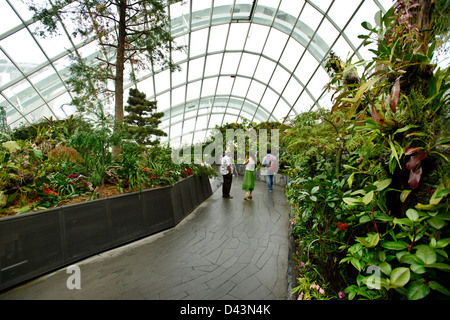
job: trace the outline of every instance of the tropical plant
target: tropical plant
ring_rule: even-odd
[[[156,112],[156,101],[151,101],[147,99],[145,93],[141,92],[137,89],[130,89],[128,103],[124,110],[129,113],[124,117],[125,129],[127,134],[135,141],[144,146],[159,144],[159,137],[168,135],[163,131],[157,128],[161,122],[160,118],[164,117],[164,113]],[[157,139],[152,140],[155,136]]]
[[[360,272],[357,283],[345,289],[350,298],[360,295],[366,298],[388,298],[404,296],[409,299],[421,299],[433,292],[432,296],[439,294],[450,295],[446,273],[450,271],[447,248],[449,234],[447,226],[449,202],[448,163],[448,131],[441,119],[449,101],[449,69],[437,71],[431,63],[435,45],[425,43],[417,26],[411,23],[412,11],[420,11],[420,4],[415,1],[399,1],[396,6],[384,15],[378,13],[376,17],[377,26],[373,27],[363,22],[364,27],[377,35],[377,49],[372,49],[376,56],[366,67],[359,84],[354,86],[340,85],[333,110],[346,110],[347,116],[358,121],[358,130],[377,152],[363,162],[358,168],[347,166],[352,173],[348,181],[349,185],[360,187],[342,199],[347,203],[356,243],[347,248],[347,257],[342,260],[353,265]],[[368,267],[378,271],[376,276],[362,276]],[[353,181],[355,174],[359,176],[358,182]],[[371,172],[364,170],[364,166],[372,168]],[[369,36],[360,36],[370,42]],[[376,287],[377,291],[366,290]],[[351,217],[359,219],[354,223]]]
[[[335,54],[331,54],[327,62],[331,79],[327,87],[335,90],[331,115],[345,118],[346,124],[341,129],[345,134],[342,162],[341,183],[330,187],[329,193],[339,195],[341,201],[335,213],[329,215],[329,221],[338,224],[335,235],[328,234],[332,242],[339,243],[339,248],[328,248],[330,256],[338,256],[338,278],[322,279],[324,286],[343,278],[346,283],[345,295],[350,299],[430,299],[450,296],[448,245],[450,237],[448,226],[450,189],[448,152],[449,148],[448,127],[449,97],[449,69],[438,69],[431,63],[436,46],[425,33],[427,28],[420,28],[430,22],[429,7],[430,1],[400,1],[384,15],[380,12],[375,15],[376,27],[366,22],[362,24],[372,34],[359,36],[368,44],[375,43],[376,47],[371,50],[375,55],[372,61],[342,62]],[[295,163],[302,163],[304,167],[296,166],[291,172],[292,183],[287,190],[288,197],[294,205],[293,232],[299,234],[304,247],[317,233],[321,215],[307,215],[312,209],[317,210],[311,196],[316,200],[318,191],[325,186],[316,179],[322,172],[313,169],[330,160],[331,149],[308,154],[308,145],[314,147],[310,139],[322,139],[320,123],[303,121],[306,125],[296,123],[287,142],[294,148],[297,144],[301,154]],[[323,275],[332,273],[320,268],[326,266],[313,253],[322,251],[312,245],[307,254],[309,263]],[[346,77],[358,64],[364,68],[362,73],[349,82]],[[297,133],[296,126],[305,127],[305,132]],[[315,240],[314,245],[319,245],[321,241]],[[303,180],[296,178],[303,174]],[[313,158],[312,164],[306,161]],[[314,185],[307,185],[314,180]]]
[[[42,23],[36,34],[42,37],[48,37],[58,32],[58,26],[61,19],[68,18],[73,24],[73,35],[96,40],[101,50],[95,60],[96,64],[89,64],[80,56],[74,55],[74,62],[71,66],[71,77],[69,82],[77,96],[73,103],[80,108],[84,108],[97,105],[99,95],[110,96],[114,91],[115,111],[115,120],[122,121],[124,114],[123,94],[124,90],[124,73],[126,65],[131,65],[132,74],[130,78],[135,79],[134,71],[141,69],[150,68],[157,64],[175,69],[168,53],[171,50],[181,50],[182,48],[174,43],[170,31],[169,21],[165,9],[165,1],[151,0],[124,1],[100,0],[89,1],[85,0],[68,1],[64,0],[56,0],[44,5],[28,0],[30,10],[34,12],[34,18]],[[108,88],[107,82],[114,80],[114,89]]]

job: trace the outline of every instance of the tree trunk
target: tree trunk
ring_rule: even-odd
[[[115,120],[119,122],[123,122],[124,112],[124,108],[123,104],[124,96],[124,72],[125,50],[126,28],[126,0],[121,0],[118,7],[119,15],[118,37],[117,52],[116,66],[115,87]],[[117,156],[120,152],[119,146],[113,146],[113,154]],[[116,127],[116,131],[120,129]]]
[[[411,19],[411,24],[416,24],[420,31],[420,41],[422,45],[421,50],[422,53],[426,53],[428,49],[428,45],[430,38],[431,24],[432,18],[432,14],[435,7],[436,0],[420,0],[420,5],[414,13]]]

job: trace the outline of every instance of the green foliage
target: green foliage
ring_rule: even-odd
[[[309,243],[308,260],[323,275],[331,275],[321,279],[321,286],[339,283],[345,287],[343,291],[348,299],[447,299],[450,295],[450,263],[448,253],[450,234],[448,226],[450,202],[448,117],[450,80],[450,69],[436,69],[431,62],[436,45],[432,43],[425,43],[417,27],[409,21],[409,12],[419,5],[414,2],[399,1],[396,6],[385,14],[377,13],[375,20],[377,25],[361,24],[377,38],[364,35],[360,36],[367,44],[375,41],[378,47],[370,50],[376,55],[372,61],[365,63],[363,73],[356,82],[345,82],[345,71],[354,66],[349,62],[342,62],[333,54],[328,61],[331,79],[328,88],[336,90],[331,115],[345,118],[347,124],[343,126],[345,140],[342,157],[342,175],[327,179],[330,188],[321,202],[325,208],[328,199],[338,198],[335,211],[326,215],[319,207],[319,190],[325,190],[323,181],[317,179],[333,172],[330,165],[331,156],[339,150],[339,145],[330,143],[328,148],[318,152],[314,144],[327,138],[334,138],[331,127],[327,128],[318,121],[304,121],[309,117],[319,119],[320,115],[305,115],[297,118],[287,142],[292,149],[297,148],[299,154],[291,172],[292,181],[285,192],[293,205],[293,231],[303,243]],[[338,223],[336,232],[324,233],[325,225],[331,226]],[[337,248],[330,245],[326,247],[318,239],[326,238],[332,243],[338,243]],[[322,263],[338,256],[337,266]],[[334,274],[327,269],[332,267],[339,271]]]
[[[188,163],[176,164],[171,160],[171,148],[157,145],[147,148],[125,138],[125,130],[116,123],[112,117],[104,114],[101,107],[79,120],[69,119],[63,122],[55,121],[46,121],[31,127],[20,127],[11,136],[28,138],[26,140],[6,141],[0,145],[0,215],[18,214],[32,210],[39,210],[59,205],[70,199],[81,196],[88,200],[98,197],[98,188],[104,185],[115,186],[121,192],[140,190],[147,188],[170,185],[187,176],[215,176],[215,171],[212,167]],[[120,146],[121,152],[117,157],[112,154],[112,145]]]
[[[154,145],[159,143],[158,137],[163,136],[167,136],[167,134],[158,128],[164,113],[160,113],[156,112],[156,101],[149,101],[144,93],[136,89],[130,89],[130,93],[127,106],[124,108],[128,113],[124,118],[128,135],[129,134],[130,138],[136,141],[141,145]],[[152,140],[152,136],[156,136],[156,140]]]

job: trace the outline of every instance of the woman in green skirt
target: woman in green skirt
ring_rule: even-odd
[[[245,173],[244,175],[242,189],[247,192],[244,198],[245,200],[250,199],[252,199],[252,191],[254,190],[255,182],[255,169],[256,163],[255,158],[252,153],[249,152],[247,155],[245,160],[243,164],[245,167]]]

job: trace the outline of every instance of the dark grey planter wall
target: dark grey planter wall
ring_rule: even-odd
[[[192,176],[178,182],[174,186],[146,190],[62,207],[0,219],[0,291],[22,282],[98,253],[158,232],[172,227],[177,224],[213,193],[208,177],[201,177],[199,181]]]

